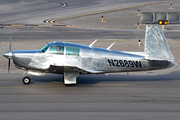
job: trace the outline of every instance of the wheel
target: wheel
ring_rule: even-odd
[[[22,82],[27,85],[30,84],[31,81],[30,77],[26,76],[22,79]]]

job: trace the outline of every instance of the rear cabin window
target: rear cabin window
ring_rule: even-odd
[[[64,55],[64,46],[51,46],[48,53],[51,54],[59,54]]]
[[[79,48],[69,47],[67,45],[66,50],[66,55],[77,56],[79,56]]]

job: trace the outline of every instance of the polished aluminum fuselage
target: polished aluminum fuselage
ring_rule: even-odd
[[[55,45],[59,45],[64,46],[64,55],[54,54],[49,54],[48,51],[44,53],[40,50],[14,50],[12,56],[14,64],[19,68],[21,68],[27,70],[34,70],[44,72],[53,72],[49,70],[50,66],[59,67],[59,68],[66,67],[77,68],[81,74],[88,74],[86,73],[95,74],[103,73],[118,72],[140,71],[142,71],[160,69],[168,68],[173,66],[175,64],[171,61],[165,60],[151,60],[145,59],[146,55],[144,52],[122,52],[104,49],[92,47],[77,44],[58,42],[54,42],[56,43],[49,43],[49,46]],[[80,51],[78,56],[74,56],[66,55],[66,47],[68,46],[76,48],[79,48]],[[61,71],[62,70],[58,71],[54,71],[53,73],[55,73],[62,74],[63,70]]]

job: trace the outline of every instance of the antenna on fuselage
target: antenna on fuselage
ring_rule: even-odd
[[[89,47],[92,47],[97,40],[97,38],[94,42],[89,45]]]
[[[105,49],[109,50],[110,50],[110,49],[115,43],[116,42],[112,43],[108,48]]]

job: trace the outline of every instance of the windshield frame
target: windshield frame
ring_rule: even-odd
[[[41,50],[43,53],[46,53],[48,49],[50,46],[49,44],[48,44],[44,46]]]

